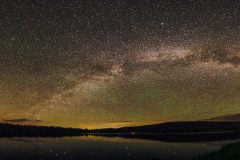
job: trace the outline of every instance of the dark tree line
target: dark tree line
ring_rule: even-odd
[[[92,134],[97,135],[114,135],[119,134],[117,135],[128,134],[136,136],[140,134],[149,134],[153,133],[162,134],[169,134],[169,135],[177,133],[208,133],[212,132],[217,133],[222,132],[231,132],[240,133],[240,122],[227,122],[205,121],[194,121],[192,122],[173,122],[158,124],[141,126],[133,127],[125,127],[114,129],[115,128],[99,129],[93,129],[93,130],[74,128],[67,128],[56,126],[58,127],[50,126],[41,126],[25,125],[21,125],[5,123],[0,123],[0,136],[4,137],[8,136],[10,137],[15,136],[38,137],[51,137],[72,136],[76,136]]]
[[[10,136],[8,137],[17,136],[36,137],[53,137],[60,136],[58,137],[65,136],[75,136],[83,134],[88,132],[89,131],[85,129],[71,128],[65,128],[57,126],[58,127],[52,126],[42,126],[24,125],[12,124],[4,123],[0,123],[0,136]]]

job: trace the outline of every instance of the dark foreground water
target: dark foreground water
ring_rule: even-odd
[[[198,155],[203,155],[201,154],[217,151],[224,145],[233,143],[238,140],[232,141],[204,142],[199,142],[183,143],[165,142],[149,140],[133,139],[128,139],[116,137],[105,137],[83,136],[78,137],[49,138],[0,138],[0,159],[3,160],[72,160],[86,160],[90,159],[95,160],[123,160],[127,159],[132,160],[139,160],[143,159],[150,160],[191,160]]]

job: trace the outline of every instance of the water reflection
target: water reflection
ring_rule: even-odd
[[[165,142],[148,140],[132,139],[128,139],[116,137],[106,137],[84,136],[78,137],[49,138],[0,138],[0,151],[1,159],[13,160],[18,159],[25,159],[23,160],[31,159],[38,160],[55,159],[68,160],[91,159],[102,159],[106,160],[121,159],[137,159],[135,160],[144,159],[149,160],[153,159],[164,160],[173,160],[171,159],[180,160],[191,160],[197,155],[211,152],[219,150],[221,146],[232,142],[234,141],[210,142],[183,143]]]

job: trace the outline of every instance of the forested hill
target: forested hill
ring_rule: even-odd
[[[203,132],[215,132],[232,131],[236,131],[240,130],[240,122],[238,121],[231,122],[227,121],[228,122],[218,121],[186,121],[182,122],[172,122],[157,124],[140,126],[132,127],[126,127],[115,129],[98,129],[91,131],[94,132],[109,132],[128,133],[134,132],[137,133],[191,133],[198,132],[196,133]]]

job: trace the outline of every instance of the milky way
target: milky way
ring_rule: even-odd
[[[70,127],[95,128],[106,127],[116,127],[157,123],[171,121],[196,120],[231,114],[240,113],[240,41],[239,37],[240,29],[240,2],[236,0],[171,0],[144,0],[132,1],[122,0],[110,1],[106,0],[100,1],[71,1],[23,0],[13,1],[1,0],[0,7],[0,119],[4,122],[40,125],[56,125]]]

